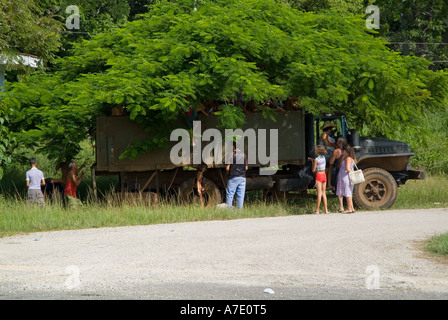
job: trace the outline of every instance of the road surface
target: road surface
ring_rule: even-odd
[[[448,263],[443,259],[432,258],[421,250],[421,242],[432,236],[448,232],[448,209],[428,209],[361,212],[351,214],[303,215],[269,218],[183,223],[36,233],[0,238],[0,299],[7,300],[34,299],[132,299],[170,300],[178,299],[199,300],[243,300],[372,299],[448,299]]]

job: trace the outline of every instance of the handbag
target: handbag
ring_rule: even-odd
[[[349,172],[349,178],[352,185],[360,184],[361,183],[365,181],[364,175],[362,170],[357,168],[356,164],[354,164],[356,169],[355,171]]]

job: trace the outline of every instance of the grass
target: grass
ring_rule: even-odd
[[[0,188],[0,237],[10,236],[15,234],[61,230],[142,225],[213,220],[223,220],[308,214],[315,210],[315,199],[305,198],[296,198],[281,202],[273,203],[266,203],[262,201],[260,192],[248,192],[244,210],[230,210],[218,208],[202,208],[196,205],[182,206],[163,202],[156,206],[148,206],[136,204],[116,204],[112,196],[111,188],[116,181],[105,178],[104,180],[99,179],[98,184],[102,201],[96,202],[91,201],[91,181],[87,180],[82,183],[79,190],[82,198],[86,203],[82,209],[74,210],[65,209],[59,204],[48,204],[43,208],[27,205],[25,200],[26,188],[23,180],[13,183],[3,179]],[[448,176],[433,176],[421,181],[409,181],[399,188],[398,197],[393,209],[410,209],[421,208],[448,207]],[[429,251],[448,257],[448,234],[432,238],[428,247]],[[338,203],[336,198],[328,198],[328,204],[330,212],[337,212]]]
[[[425,250],[437,256],[439,256],[448,257],[448,233],[444,234],[443,234],[436,236],[435,236],[428,240],[426,246],[425,245]]]
[[[224,220],[247,218],[280,216],[309,213],[314,206],[314,202],[304,207],[295,204],[289,205],[285,203],[268,204],[260,202],[248,203],[243,210],[233,210],[218,208],[203,208],[197,205],[183,206],[167,203],[163,203],[156,206],[148,206],[136,204],[130,205],[122,205],[103,203],[87,204],[81,209],[65,209],[58,205],[47,205],[43,207],[28,205],[23,200],[7,200],[3,199],[0,203],[0,237],[23,233],[90,228],[127,226],[185,222],[191,221]],[[309,211],[305,208],[309,206]]]
[[[435,208],[448,208],[448,177],[444,176],[430,176],[423,180],[411,180],[399,188],[397,200],[392,209]],[[448,258],[448,233],[432,237],[428,240],[424,250],[434,255]]]
[[[405,185],[400,186],[398,189],[398,193],[397,200],[392,209],[402,209],[427,208],[448,207],[448,177],[440,175],[441,176],[431,176],[427,177],[423,180],[408,180]]]

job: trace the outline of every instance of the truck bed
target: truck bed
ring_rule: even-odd
[[[120,159],[120,155],[132,141],[150,138],[149,134],[145,132],[141,126],[124,116],[101,116],[96,118],[96,171],[100,174],[127,172],[141,172],[153,170],[167,170],[190,165],[186,162],[178,165],[173,164],[170,158],[170,151],[173,146],[179,143],[178,141],[169,142],[167,147],[162,149],[155,149],[140,155],[134,159]],[[278,164],[304,165],[306,161],[305,140],[305,124],[303,111],[296,111],[276,112],[276,121],[264,118],[261,113],[252,113],[246,116],[246,123],[242,130],[253,128],[257,134],[259,129],[266,129],[267,139],[266,149],[269,157],[269,129],[278,129]],[[196,119],[201,121],[201,132],[209,128],[217,128],[219,117],[215,115],[205,116],[200,113]],[[181,118],[173,124],[173,128],[185,128],[185,121]],[[251,167],[262,166],[257,156],[256,162],[250,164]],[[201,145],[202,149],[208,145],[210,141],[202,141]],[[225,160],[220,164],[214,164],[215,168],[225,166]],[[219,130],[222,135],[224,145],[224,130]],[[247,139],[245,149],[247,153]],[[222,151],[226,150],[223,144]]]

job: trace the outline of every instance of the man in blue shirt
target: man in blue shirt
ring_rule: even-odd
[[[36,158],[30,158],[29,162],[31,169],[26,172],[26,179],[28,190],[28,202],[32,204],[37,203],[40,205],[44,205],[44,197],[41,188],[41,186],[45,185],[45,181],[43,172],[37,168]]]

